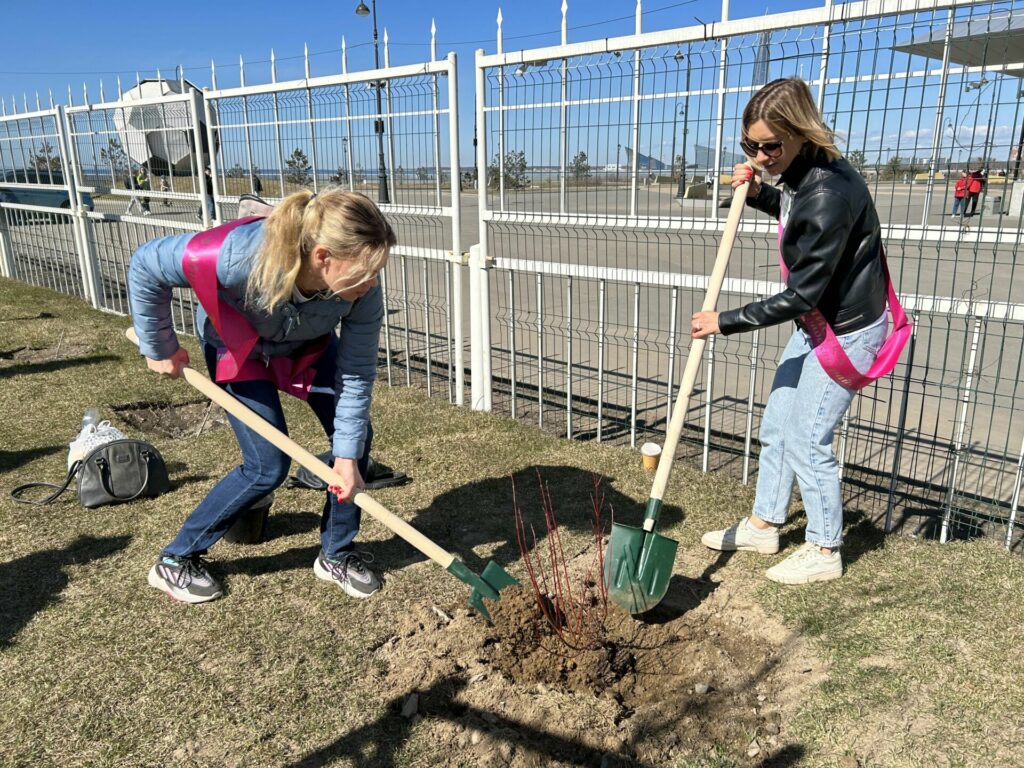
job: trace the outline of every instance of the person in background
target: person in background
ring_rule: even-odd
[[[966,212],[965,198],[967,194],[968,182],[968,175],[966,171],[961,171],[959,177],[955,183],[954,190],[954,201],[952,213],[950,215],[954,217],[962,214]]]
[[[984,186],[985,179],[981,169],[970,172],[968,179],[967,186],[968,201],[970,205],[970,211],[965,215],[970,216],[975,215],[979,198]]]

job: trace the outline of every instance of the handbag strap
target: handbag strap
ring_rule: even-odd
[[[42,482],[31,482],[20,485],[11,490],[10,495],[11,499],[18,503],[42,506],[53,502],[65,492],[80,469],[83,462],[79,460],[73,463],[62,483],[57,484]],[[39,500],[23,498],[22,494],[30,488],[45,488],[56,489],[47,497]]]
[[[149,481],[149,468],[152,455],[148,450],[142,448],[139,453],[142,458],[145,469],[145,476],[138,490],[130,496],[118,496],[113,489],[108,486],[107,480],[109,476],[108,472],[104,471],[100,473],[100,481],[104,490],[110,497],[122,502],[126,501],[130,501],[140,496],[147,488]],[[106,470],[107,464],[106,460],[99,456],[96,461],[102,470]]]

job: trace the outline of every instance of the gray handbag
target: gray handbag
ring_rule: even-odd
[[[120,439],[104,443],[90,452],[84,459],[74,462],[62,484],[35,482],[21,485],[11,491],[11,498],[18,503],[44,505],[53,501],[66,491],[72,481],[77,477],[77,494],[82,505],[87,508],[127,502],[141,497],[154,498],[169,490],[170,486],[166,465],[158,450],[148,442],[132,439]],[[26,490],[39,487],[55,489],[50,495],[40,500],[26,499],[21,496]]]

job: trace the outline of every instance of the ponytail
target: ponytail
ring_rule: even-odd
[[[304,219],[312,193],[306,189],[288,196],[275,207],[263,225],[263,242],[247,281],[246,297],[248,303],[268,312],[272,311],[278,304],[290,298],[303,263],[303,258],[313,244],[306,242]]]

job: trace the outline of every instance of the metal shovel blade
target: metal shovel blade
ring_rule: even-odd
[[[678,544],[676,540],[638,528],[615,523],[612,527],[605,562],[605,582],[609,596],[613,602],[631,614],[643,613],[657,605],[665,595],[671,576]]]
[[[483,616],[488,623],[492,623],[492,619],[483,599],[487,599],[496,602],[500,600],[499,590],[520,583],[515,578],[499,565],[493,561],[488,562],[480,576],[476,574],[460,561],[456,559],[448,566],[447,570],[465,583],[473,587],[469,600],[470,606]]]

